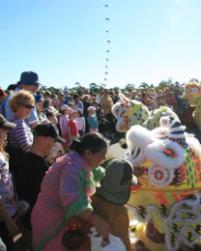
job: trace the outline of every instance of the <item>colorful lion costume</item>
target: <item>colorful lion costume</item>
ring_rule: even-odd
[[[193,113],[193,118],[196,125],[199,129],[200,131],[201,129],[201,84],[195,81],[191,81],[187,83],[186,84],[184,88],[184,94],[183,96],[188,102],[192,107],[195,107],[195,109]]]
[[[148,128],[149,129],[154,129],[154,128],[159,126],[159,121],[162,116],[172,116],[176,118],[178,118],[178,116],[173,112],[171,108],[165,106],[161,106],[161,107],[150,112],[146,106],[140,102],[135,100],[131,100],[126,97],[122,94],[119,95],[120,100],[112,106],[112,113],[116,119],[117,120],[116,127],[117,131],[120,132],[127,132],[128,129],[133,125],[138,125],[136,124],[142,125]]]
[[[146,248],[153,251],[175,251],[182,247],[183,248],[198,250],[201,243],[201,147],[198,141],[192,135],[188,135],[178,119],[170,116],[160,118],[160,127],[153,130],[149,130],[141,126],[137,125],[131,127],[126,134],[126,140],[128,148],[126,158],[133,164],[138,181],[138,185],[132,189],[129,204],[134,206],[139,222],[136,226],[136,237],[143,242]]]

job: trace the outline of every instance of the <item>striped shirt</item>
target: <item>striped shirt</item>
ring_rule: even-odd
[[[16,124],[16,127],[10,131],[9,136],[9,145],[12,147],[19,148],[23,151],[25,152],[29,151],[31,146],[32,146],[33,140],[33,135],[31,129],[25,122],[23,119],[15,118],[12,122]]]

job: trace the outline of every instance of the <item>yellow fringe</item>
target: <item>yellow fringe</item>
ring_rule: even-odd
[[[147,239],[146,232],[146,224],[144,223],[139,223],[136,225],[135,236],[138,240],[144,241],[143,242],[145,246],[147,251],[168,251],[165,246],[165,244],[157,244],[153,242],[148,238]]]

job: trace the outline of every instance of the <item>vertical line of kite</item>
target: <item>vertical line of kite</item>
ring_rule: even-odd
[[[105,10],[105,42],[105,58],[104,75],[104,80],[105,84],[107,84],[109,75],[109,67],[110,59],[111,43],[110,34],[111,36],[110,23],[110,18],[109,14],[110,6],[109,0],[105,0],[104,6]]]

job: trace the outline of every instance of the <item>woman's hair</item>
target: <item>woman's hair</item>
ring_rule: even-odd
[[[10,104],[10,107],[13,112],[16,112],[17,108],[22,105],[29,105],[34,106],[35,104],[35,100],[33,94],[28,91],[24,90],[19,90],[21,91],[16,92],[12,97],[9,104]]]
[[[50,98],[46,98],[43,104],[43,105],[45,109],[49,107],[51,104],[51,99]]]
[[[97,153],[106,148],[107,148],[108,144],[108,141],[99,133],[88,133],[83,136],[83,137],[80,141],[75,139],[71,145],[71,150],[73,150],[77,152],[82,155],[84,154],[85,150],[89,150],[93,153]]]
[[[54,114],[51,110],[47,109],[45,109],[44,112],[47,118],[54,116]]]
[[[80,117],[84,116],[83,115],[81,110],[79,109],[77,109],[77,111]]]
[[[66,110],[60,110],[60,114],[63,115],[65,114]]]

